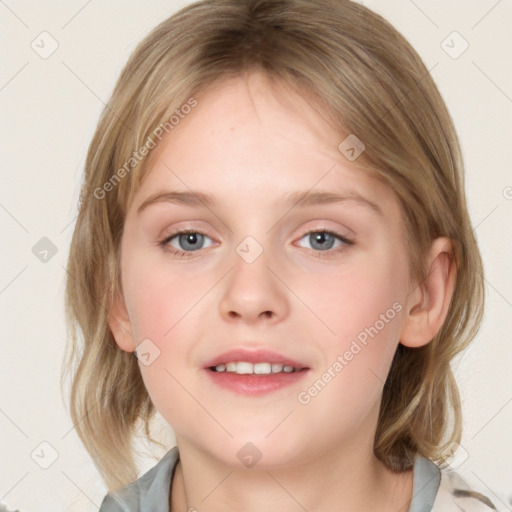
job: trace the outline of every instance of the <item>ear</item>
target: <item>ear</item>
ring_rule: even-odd
[[[112,309],[109,315],[108,324],[118,346],[123,350],[127,352],[133,352],[136,348],[133,336],[131,324],[129,316],[124,299],[120,293],[117,293]]]
[[[433,241],[426,261],[428,270],[426,279],[420,283],[409,293],[406,305],[406,317],[403,324],[400,339],[401,344],[410,347],[418,347],[428,344],[440,330],[446,318],[456,283],[456,264],[451,240],[446,237],[440,237]]]

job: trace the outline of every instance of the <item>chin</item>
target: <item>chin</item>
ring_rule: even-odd
[[[283,437],[276,435],[274,439],[269,438],[265,438],[265,434],[254,435],[254,431],[245,435],[238,435],[223,446],[217,445],[212,451],[212,445],[208,446],[211,455],[225,464],[240,469],[264,469],[269,470],[282,468],[297,464],[301,457],[299,449],[301,443],[297,444],[291,441],[289,437],[287,443],[283,442]]]

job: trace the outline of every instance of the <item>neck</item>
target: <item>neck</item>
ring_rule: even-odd
[[[412,496],[413,477],[412,470],[399,474],[390,471],[374,456],[371,447],[345,448],[341,450],[330,450],[302,464],[284,468],[258,468],[258,464],[249,469],[230,466],[222,463],[196,448],[183,439],[178,439],[180,458],[172,484],[170,499],[170,512],[205,510],[211,512],[237,510],[252,512],[264,510],[271,512],[295,512],[302,509],[311,512],[331,510],[358,512],[373,510],[380,512],[395,511],[404,512],[408,510]]]

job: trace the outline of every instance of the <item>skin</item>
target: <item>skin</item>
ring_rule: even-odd
[[[180,455],[170,498],[170,510],[187,510],[186,489],[189,506],[201,510],[291,511],[360,510],[406,511],[412,496],[412,471],[395,475],[373,455],[373,443],[383,386],[398,344],[417,347],[428,343],[443,324],[456,280],[449,239],[437,238],[425,258],[430,271],[427,280],[418,286],[409,282],[409,264],[403,240],[404,221],[393,190],[353,166],[337,149],[342,139],[311,104],[282,84],[272,83],[259,71],[220,81],[197,98],[199,104],[162,142],[152,166],[128,210],[121,245],[122,291],[110,316],[110,326],[120,349],[131,352],[148,337],[161,353],[149,366],[138,363],[147,389],[156,407],[175,432]],[[248,397],[214,386],[202,368],[206,361],[232,347],[269,348],[307,364],[310,374],[299,383],[259,397]],[[308,404],[300,404],[296,394],[307,389],[346,351],[357,335],[377,321],[396,302],[402,309]],[[381,214],[357,200],[310,206],[285,206],[282,197],[289,192],[305,191],[356,192],[378,205]],[[209,207],[157,202],[136,213],[149,196],[163,190],[191,190],[213,193],[217,202]],[[167,251],[158,243],[184,227],[207,236],[193,243],[192,258],[182,258]],[[252,236],[263,251],[253,263],[247,263],[235,250],[247,236]],[[354,242],[349,245],[336,238],[331,248],[316,244],[308,232],[333,230]],[[238,459],[237,453],[249,440],[261,451],[261,459],[250,469]],[[186,241],[176,236],[166,243],[168,248],[185,250]]]

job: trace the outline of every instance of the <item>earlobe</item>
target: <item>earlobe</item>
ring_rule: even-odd
[[[434,240],[427,258],[427,276],[424,282],[418,284],[410,294],[407,303],[406,314],[399,341],[404,345],[410,347],[418,347],[428,344],[440,330],[446,318],[455,287],[456,279],[456,265],[451,240],[446,237],[441,237]]]
[[[131,323],[124,299],[118,292],[108,319],[108,324],[118,346],[123,350],[127,352],[133,352],[135,349],[135,345],[133,337]]]

